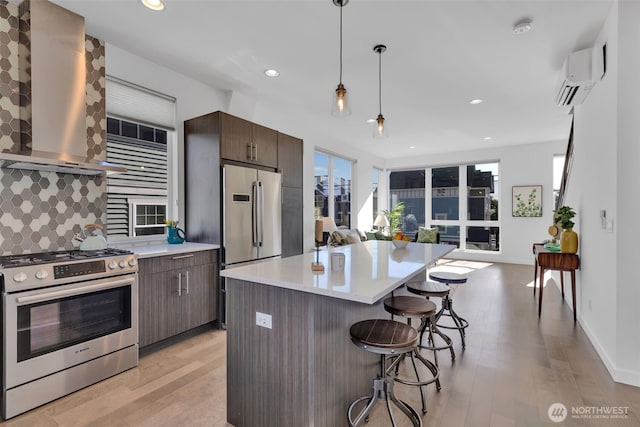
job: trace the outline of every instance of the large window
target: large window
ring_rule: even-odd
[[[353,162],[349,160],[322,152],[316,151],[314,154],[314,188],[316,216],[332,217],[338,227],[351,228],[351,205]]]
[[[107,81],[107,161],[126,166],[129,172],[107,176],[107,221],[109,238],[115,240],[144,236],[163,236],[166,232],[165,219],[177,220],[177,205],[175,198],[177,183],[177,153],[175,129],[175,99],[148,89],[108,76]]]
[[[107,161],[126,166],[129,172],[108,176],[107,205],[107,215],[109,236],[135,237],[147,235],[163,235],[166,231],[164,224],[165,219],[171,219],[167,217],[168,173],[167,131],[128,121],[107,117]]]
[[[381,174],[381,170],[373,167],[372,172],[372,190],[371,194],[372,200],[372,208],[373,214],[372,223],[375,222],[376,217],[380,213],[379,210],[378,198],[379,194],[379,187]]]
[[[394,171],[389,174],[390,186],[390,204],[392,208],[400,203],[404,205],[401,220],[401,230],[406,234],[414,236],[419,226],[439,227],[441,242],[452,244],[467,250],[499,251],[499,164],[495,162],[404,171]],[[425,195],[430,193],[431,197],[427,199]],[[427,217],[426,212],[431,212]]]
[[[402,171],[390,172],[389,177],[390,209],[402,202],[404,208],[400,217],[400,227],[402,232],[413,237],[418,232],[418,226],[425,226],[425,169],[420,170]]]

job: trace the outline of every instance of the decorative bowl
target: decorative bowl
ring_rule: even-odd
[[[404,248],[408,245],[409,241],[401,240],[392,240],[392,244],[396,247],[394,248],[400,249]]]

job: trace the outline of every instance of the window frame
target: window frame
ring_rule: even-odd
[[[356,194],[356,181],[355,177],[357,173],[356,169],[357,161],[353,159],[324,150],[315,148],[314,153],[314,170],[316,166],[315,159],[316,154],[321,154],[327,156],[328,160],[327,169],[328,188],[327,203],[327,215],[335,221],[334,213],[335,209],[335,186],[333,182],[334,174],[334,159],[336,158],[351,163],[351,173],[349,195],[349,223],[348,228],[351,229],[357,228],[357,215],[353,215],[354,209],[354,197]],[[314,211],[317,211],[317,198],[315,192],[315,171],[314,173]]]
[[[387,179],[391,182],[391,173],[398,172],[416,171],[425,170],[425,195],[424,199],[425,209],[425,227],[441,227],[446,232],[448,227],[457,227],[459,231],[459,246],[455,251],[488,254],[501,254],[501,243],[496,241],[499,250],[467,248],[467,227],[483,227],[498,228],[499,240],[503,240],[501,235],[502,227],[501,223],[503,207],[500,186],[496,191],[498,203],[498,220],[474,220],[468,219],[468,201],[470,190],[467,184],[467,166],[497,164],[497,174],[499,183],[500,169],[500,160],[485,160],[483,161],[468,162],[457,164],[441,165],[423,168],[417,167],[413,168],[391,169],[387,171]],[[458,185],[457,190],[459,219],[433,219],[432,205],[433,191],[433,169],[458,167]],[[391,197],[391,184],[387,192],[387,200],[390,206],[394,206]]]

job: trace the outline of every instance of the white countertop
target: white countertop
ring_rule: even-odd
[[[173,254],[206,250],[219,249],[221,245],[213,244],[208,244],[189,242],[185,242],[181,244],[172,244],[155,242],[151,244],[127,244],[125,243],[116,245],[118,248],[130,250],[138,255],[138,258],[147,258]]]
[[[425,270],[427,265],[447,254],[457,247],[453,245],[410,243],[403,249],[396,249],[390,241],[380,241],[374,240],[361,243],[320,250],[319,259],[325,268],[324,272],[312,272],[311,265],[315,260],[315,253],[308,253],[283,259],[271,260],[221,271],[221,276],[236,279],[348,300],[371,304],[377,301],[418,273]],[[345,269],[341,272],[332,271],[328,255],[334,252],[341,252],[345,254]]]

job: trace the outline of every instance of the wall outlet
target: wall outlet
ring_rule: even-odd
[[[272,317],[271,315],[259,312],[256,312],[256,325],[262,327],[270,329],[272,329]]]

